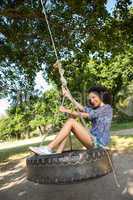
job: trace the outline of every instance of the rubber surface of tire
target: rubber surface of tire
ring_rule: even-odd
[[[107,174],[111,172],[112,170],[108,156],[108,154],[110,158],[112,161],[112,155],[110,150],[105,150],[101,148],[95,148],[97,149],[86,150],[82,150],[64,151],[63,153],[59,154],[54,154],[42,156],[40,156],[34,155],[26,159],[27,167],[27,179],[36,183],[45,184],[58,184],[73,183],[85,180],[102,176]]]

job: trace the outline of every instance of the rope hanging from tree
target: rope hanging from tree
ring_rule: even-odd
[[[64,76],[64,68],[63,70],[62,65],[58,57],[57,51],[54,40],[51,29],[49,23],[45,8],[43,4],[43,0],[41,0],[42,10],[43,14],[44,14],[48,29],[52,44],[56,59],[56,63],[53,65],[58,68],[60,76],[60,80],[62,85],[62,88],[64,88],[69,91],[71,97],[72,97],[71,100],[72,104],[76,107],[77,111],[79,114],[80,119],[86,129],[88,129],[88,128],[83,118],[80,114],[80,110],[79,109],[75,103],[75,99],[73,98],[67,86],[67,82]],[[108,152],[105,148],[104,146],[101,146],[105,151],[107,155],[110,165],[112,169],[115,182],[117,187],[120,187],[120,185],[117,179],[116,173],[112,162],[110,158],[110,156]],[[61,103],[62,107],[65,99],[65,98],[63,95],[62,104]],[[89,133],[92,137],[93,137],[91,133]],[[48,134],[44,137],[46,138],[46,137]]]
[[[69,91],[71,97],[71,101],[74,106],[75,106],[78,113],[79,113],[79,117],[85,128],[88,129],[87,125],[86,125],[85,121],[81,115],[80,116],[80,111],[76,104],[75,105],[75,100],[72,96],[70,92],[70,91],[67,86],[67,82],[64,76],[64,68],[63,70],[62,65],[60,61],[59,60],[58,54],[57,51],[54,40],[51,29],[49,23],[45,8],[43,4],[43,0],[41,0],[42,10],[43,14],[44,14],[48,29],[52,44],[56,59],[57,60],[55,64],[54,63],[54,67],[58,68],[60,76],[60,80],[61,82],[62,88],[64,88],[68,91]],[[62,104],[60,105],[63,105],[65,97],[63,97]],[[90,135],[92,136],[91,133]]]

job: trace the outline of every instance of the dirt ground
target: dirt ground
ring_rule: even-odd
[[[120,153],[122,154],[114,153],[113,156],[113,160],[114,164],[117,174],[119,182],[121,186],[120,188],[117,188],[112,173],[103,177],[91,180],[76,184],[62,185],[41,185],[30,182],[26,180],[26,166],[25,162],[27,158],[23,156],[20,158],[14,158],[4,163],[0,163],[0,200],[40,200],[82,200],[80,199],[87,200],[129,200],[133,199],[133,152],[129,153]]]

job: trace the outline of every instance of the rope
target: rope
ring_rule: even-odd
[[[60,76],[60,78],[62,86],[63,87],[69,91],[71,97],[71,101],[72,103],[76,108],[79,115],[81,121],[86,129],[88,130],[88,128],[85,122],[85,121],[80,113],[80,111],[76,104],[75,105],[75,100],[72,96],[68,88],[67,87],[67,82],[65,78],[64,77],[64,68],[63,70],[62,65],[60,61],[59,60],[55,44],[54,39],[52,35],[52,33],[49,23],[46,12],[45,8],[43,4],[43,0],[41,0],[42,10],[43,14],[44,14],[47,25],[51,40],[53,48],[56,58],[57,62],[56,60],[55,66],[58,67],[59,72]],[[118,182],[114,167],[113,166],[110,156],[108,152],[105,148],[105,147],[102,146],[102,149],[103,147],[107,155],[110,165],[112,169],[115,182],[117,186],[117,187],[121,187],[120,186]],[[65,98],[64,95],[62,101],[61,105],[63,106]],[[47,133],[43,139],[42,141],[47,137],[48,133]],[[94,136],[90,133],[87,133],[92,137]],[[58,119],[57,117],[56,120]],[[42,142],[40,143],[42,144]]]
[[[80,111],[75,103],[73,98],[68,88],[67,87],[67,82],[65,78],[64,77],[64,68],[63,70],[62,65],[60,61],[59,60],[55,44],[51,29],[49,23],[46,12],[45,8],[43,4],[43,0],[41,0],[42,10],[43,14],[44,14],[48,29],[50,36],[54,51],[57,61],[56,62],[54,65],[57,67],[58,67],[60,76],[61,84],[62,82],[62,87],[63,87],[69,91],[71,97],[71,101],[72,103],[76,108],[79,115],[81,121],[86,129],[88,129],[87,125],[86,125],[85,121],[81,115],[80,116]]]
[[[44,14],[47,25],[48,29],[51,39],[51,40],[53,47],[54,51],[57,61],[59,61],[58,55],[57,52],[55,45],[54,39],[53,38],[52,33],[48,20],[45,8],[43,4],[43,0],[41,0],[42,10],[43,14]]]
[[[115,182],[117,187],[120,188],[120,185],[117,178],[116,172],[114,168],[113,164],[108,151],[107,152],[107,148],[106,150],[103,146],[102,148],[104,149],[108,159],[110,165],[112,169],[114,180]]]
[[[71,94],[67,86],[67,82],[64,76],[64,68],[63,70],[62,65],[60,61],[59,60],[57,52],[55,45],[54,39],[53,38],[51,29],[49,23],[46,12],[45,8],[43,4],[43,0],[41,0],[42,9],[43,15],[44,13],[45,18],[48,28],[48,29],[50,36],[54,51],[57,61],[56,62],[54,65],[57,69],[58,68],[60,76],[60,80],[62,85],[62,88],[64,88],[69,91],[71,99],[72,104],[75,106],[78,113],[80,119],[85,128],[88,130],[88,129],[87,125],[85,121],[80,113],[80,111],[76,104],[75,105],[75,100]],[[90,133],[87,134],[90,134],[91,138],[92,137],[94,136]],[[62,102],[62,106],[64,101],[64,99]]]

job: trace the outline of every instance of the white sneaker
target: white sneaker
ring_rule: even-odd
[[[52,154],[52,150],[50,150],[47,146],[44,146],[40,147],[29,147],[29,149],[33,152],[38,155],[47,155]]]

